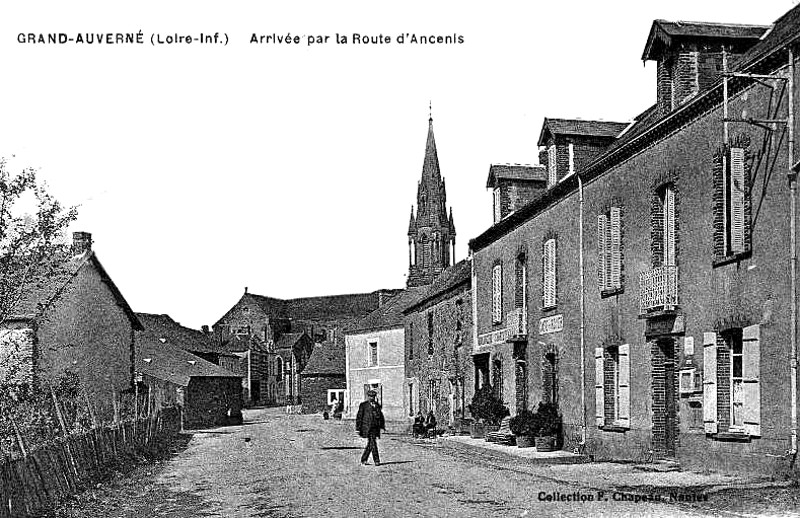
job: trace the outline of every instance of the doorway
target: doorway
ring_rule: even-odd
[[[654,454],[659,458],[671,458],[675,456],[678,437],[678,424],[677,379],[675,341],[671,338],[663,338],[652,342],[651,350],[652,356],[652,401],[653,421],[652,438]]]

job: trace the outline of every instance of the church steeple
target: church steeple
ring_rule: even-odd
[[[449,217],[447,212],[445,183],[441,175],[433,128],[432,116],[429,116],[429,125],[421,178],[418,184],[416,216],[412,207],[408,234],[409,242],[409,273],[407,283],[409,287],[429,285],[446,268],[454,263],[455,229],[452,218],[452,208]]]

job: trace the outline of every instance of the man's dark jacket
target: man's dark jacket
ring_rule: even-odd
[[[376,403],[374,409],[369,401],[365,401],[360,404],[357,414],[356,421],[356,429],[361,437],[367,437],[371,433],[376,437],[380,437],[380,431],[385,429],[385,420],[380,405]]]

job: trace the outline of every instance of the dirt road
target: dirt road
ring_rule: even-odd
[[[320,416],[283,415],[276,409],[247,411],[244,425],[197,432],[184,451],[129,482],[104,490],[97,490],[60,512],[59,516],[160,517],[190,518],[197,517],[466,517],[617,516],[695,516],[690,507],[658,502],[619,501],[620,495],[604,494],[535,476],[537,471],[506,469],[467,453],[455,455],[433,445],[411,443],[405,438],[386,434],[380,441],[382,466],[361,466],[359,460],[364,441],[356,436],[351,422],[323,421]]]

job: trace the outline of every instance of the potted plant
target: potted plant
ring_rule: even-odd
[[[486,385],[475,393],[469,406],[470,412],[475,420],[472,425],[471,430],[471,436],[474,438],[480,438],[484,437],[487,430],[497,430],[503,417],[509,414],[509,410],[495,394],[491,386]]]
[[[561,431],[562,423],[557,407],[554,403],[542,403],[539,404],[536,414],[539,428],[535,440],[536,450],[544,452],[557,450],[557,439]]]
[[[516,416],[512,417],[509,423],[509,427],[511,431],[516,437],[516,443],[519,448],[534,447],[534,438],[538,435],[539,429],[539,419],[537,414],[527,409],[519,412]]]

